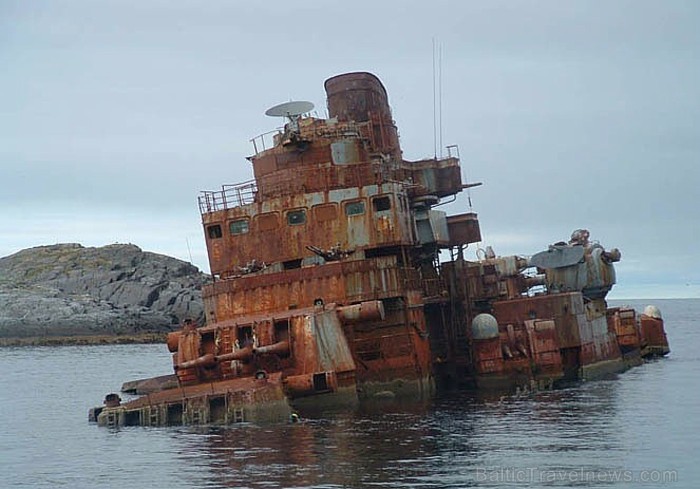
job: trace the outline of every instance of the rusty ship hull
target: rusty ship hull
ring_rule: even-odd
[[[270,109],[269,114],[285,116],[285,126],[266,141],[265,136],[253,139],[255,154],[250,157],[254,180],[202,193],[199,203],[213,281],[203,289],[207,325],[187,324],[167,338],[176,376],[137,399],[124,403],[113,393],[90,417],[102,425],[166,425],[294,419],[296,409],[326,403],[350,404],[376,398],[429,398],[440,390],[460,388],[512,390],[551,387],[563,382],[596,378],[618,372],[641,362],[643,357],[668,354],[669,349],[660,312],[651,306],[641,314],[627,308],[608,308],[605,297],[615,282],[614,263],[622,257],[617,249],[608,250],[589,240],[587,230],[577,230],[568,242],[560,242],[529,258],[517,256],[498,257],[488,247],[477,260],[465,260],[465,250],[482,242],[478,217],[470,210],[452,216],[436,207],[474,184],[463,182],[457,148],[451,147],[447,157],[405,161],[382,81],[370,73],[348,73],[326,80],[329,119],[307,116],[309,103],[289,103]]]

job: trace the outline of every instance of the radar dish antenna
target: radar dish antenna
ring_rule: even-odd
[[[306,101],[292,101],[284,103],[269,108],[265,113],[267,116],[276,117],[286,117],[291,121],[299,120],[300,116],[311,111],[314,107],[313,103]]]

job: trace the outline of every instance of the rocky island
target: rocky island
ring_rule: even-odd
[[[30,248],[0,259],[0,345],[28,344],[129,342],[160,341],[168,331],[176,330],[185,318],[203,322],[204,316],[201,288],[209,277],[192,264],[167,256],[145,251],[132,244],[116,244],[100,247],[84,247],[80,244],[71,243]]]

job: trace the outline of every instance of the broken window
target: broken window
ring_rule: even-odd
[[[207,234],[210,239],[217,239],[222,238],[222,230],[221,225],[217,224],[213,225],[211,225],[207,227]]]
[[[386,211],[391,209],[391,201],[389,196],[383,196],[381,197],[377,197],[372,200],[374,212]]]
[[[251,325],[244,326],[240,325],[237,328],[236,340],[237,338],[239,348],[244,348],[253,345],[254,342],[253,337],[253,329]]]
[[[294,259],[296,260],[291,260],[283,262],[283,268],[286,270],[301,268],[302,264],[302,259]]]
[[[274,333],[276,342],[285,341],[289,341],[289,332],[290,322],[288,317],[284,319],[276,320],[274,322]]]

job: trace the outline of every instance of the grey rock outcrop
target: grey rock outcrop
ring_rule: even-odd
[[[129,244],[118,244],[95,248],[87,248],[77,244],[58,244],[27,249],[0,259],[0,337],[19,337],[130,334],[149,332],[164,332],[176,329],[183,319],[190,318],[202,323],[204,318],[201,288],[208,278],[193,265],[171,257],[143,251],[137,246]]]

